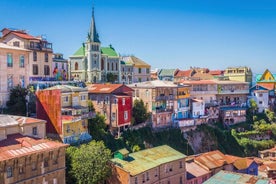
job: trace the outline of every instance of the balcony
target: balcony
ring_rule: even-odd
[[[237,90],[233,89],[231,90],[222,90],[217,92],[217,94],[249,94],[249,90]]]
[[[159,108],[157,106],[155,112],[157,113],[168,112],[172,113],[173,112],[173,108]]]
[[[45,51],[52,51],[52,43],[44,42],[31,42],[29,45],[28,49],[32,50]]]
[[[161,96],[157,96],[155,99],[156,101],[161,100],[174,100],[175,98],[175,96],[171,95],[167,96],[159,95]]]

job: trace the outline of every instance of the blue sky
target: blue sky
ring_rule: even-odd
[[[153,68],[172,68],[187,69],[191,66],[200,67],[207,67],[211,69],[224,69],[229,66],[250,66],[254,73],[261,73],[267,68],[276,73],[275,63],[276,55],[276,0],[270,0],[146,0],[31,0],[0,0],[0,7],[0,29],[8,27],[28,30],[31,35],[44,35],[53,44],[54,52],[61,52],[67,58],[75,52],[86,39],[91,18],[92,2],[94,3],[96,23],[102,46],[112,45],[120,55],[134,55],[151,64]]]

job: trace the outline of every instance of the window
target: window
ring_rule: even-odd
[[[44,167],[48,167],[49,166],[48,161],[48,159],[45,159],[44,162]]]
[[[142,82],[142,79],[140,78],[137,79],[139,80],[137,81]]]
[[[142,73],[142,69],[140,67],[138,70],[138,73]]]
[[[124,120],[128,120],[128,111],[124,111]]]
[[[260,101],[259,100],[259,104],[262,104],[264,102]]]
[[[34,51],[33,54],[33,61],[37,61],[37,52]]]
[[[125,105],[125,98],[123,98],[122,101],[122,105]]]
[[[13,75],[8,75],[7,82],[8,86],[7,84],[8,90],[9,90],[13,88]]]
[[[64,102],[68,102],[69,101],[69,97],[67,96],[65,97],[64,98]]]
[[[81,95],[81,99],[82,101],[86,100],[86,96],[85,95]]]
[[[44,75],[50,75],[50,67],[48,65],[44,65]]]
[[[15,41],[14,43],[13,41],[13,46],[17,47],[21,46],[20,45],[19,41]]]
[[[38,65],[37,64],[33,64],[33,75],[38,75]]]
[[[149,174],[150,173],[146,172],[146,176],[147,182],[149,179]]]
[[[67,125],[66,130],[67,133],[71,132],[70,131],[70,127],[71,126]]]
[[[118,69],[118,63],[116,63],[116,72]]]
[[[45,53],[45,62],[48,62],[48,53]]]
[[[108,72],[110,69],[110,65],[111,64],[107,63],[107,68]]]
[[[135,182],[133,183],[138,184],[138,179],[139,178],[135,177]]]
[[[261,93],[260,92],[259,97],[263,97],[263,94]]]
[[[183,162],[181,160],[179,163],[179,168],[183,168]]]
[[[12,54],[7,54],[7,67],[13,67],[13,59]]]
[[[181,175],[179,182],[179,184],[183,184],[183,180]]]
[[[75,62],[75,70],[78,70],[78,64],[79,63]]]
[[[37,167],[35,162],[33,162],[32,165],[32,171],[36,170]]]
[[[37,127],[33,127],[32,130],[33,135],[37,135]]]
[[[7,178],[9,178],[13,176],[13,171],[12,167],[7,167]]]
[[[25,60],[24,55],[20,55],[20,59],[19,64],[20,68],[24,68],[24,62]]]
[[[111,66],[112,72],[114,70],[114,66],[112,62]]]
[[[147,75],[148,74],[150,73],[150,69],[148,67],[146,70]]]
[[[23,166],[21,165],[19,165],[19,174],[23,174],[24,173]]]
[[[20,82],[21,87],[25,87],[25,77],[21,75],[20,74],[20,79],[19,84]]]
[[[144,184],[145,180],[145,173],[143,173],[142,177],[143,179],[142,181]]]

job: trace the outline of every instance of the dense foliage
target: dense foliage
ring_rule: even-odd
[[[142,123],[143,123],[147,120],[149,119],[150,115],[147,111],[147,110],[144,104],[143,100],[139,99],[141,100],[135,99],[133,106],[132,112],[133,120],[134,121],[133,124],[136,125]]]
[[[109,177],[111,173],[111,169],[108,165],[108,161],[109,161],[111,157],[111,153],[109,149],[107,149],[102,141],[98,142],[94,140],[87,144],[83,144],[78,147],[72,147],[67,148],[66,154],[67,174],[67,184],[95,184],[102,183]]]
[[[25,88],[24,88],[19,85],[17,86],[16,86],[10,90],[10,94],[9,99],[6,104],[7,108],[7,112],[8,114],[19,115],[26,115],[26,95],[28,94],[28,90]]]

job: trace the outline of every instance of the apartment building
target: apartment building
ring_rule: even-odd
[[[52,138],[57,139],[65,143],[72,144],[84,142],[91,140],[91,136],[88,132],[88,117],[89,115],[87,102],[88,98],[88,92],[87,88],[83,88],[66,85],[57,85],[43,90],[39,90],[36,92],[37,100],[37,117],[47,121],[46,131],[47,129],[47,136]]]
[[[135,83],[127,86],[131,87],[134,91],[134,100],[137,99],[142,99],[147,109],[147,111],[151,113],[152,115],[151,117],[152,127],[161,127],[172,126],[173,124],[173,118],[175,115],[175,110],[177,110],[177,99],[179,102],[180,98],[178,100],[177,97],[177,92],[178,86],[172,82],[170,81],[154,80],[156,81],[150,81],[138,83]],[[181,112],[181,110],[178,111]],[[185,99],[185,94],[184,97]]]
[[[119,151],[115,153],[115,158],[111,159],[112,171],[112,175],[108,181],[108,183],[112,184],[116,183],[125,184],[137,184],[141,183],[150,184],[168,183],[173,184],[182,184],[186,183],[186,173],[185,160],[186,156],[179,152],[166,145],[162,145],[164,146],[160,146],[144,150],[132,153],[128,153],[128,151],[124,149]]]
[[[14,86],[21,85],[19,86],[24,87],[28,86],[29,82],[29,74],[28,70],[29,64],[29,54],[31,51],[26,49],[8,45],[3,43],[0,43],[0,107],[5,107],[7,102],[9,98],[9,92]]]
[[[47,41],[45,37],[41,36],[33,36],[27,33],[27,31],[23,30],[13,29],[3,28],[2,33],[1,42],[11,46],[13,46],[24,49],[30,50],[29,55],[29,62],[27,66],[28,68],[28,80],[25,81],[31,81],[30,82],[34,81],[47,80],[51,80],[53,75],[52,74],[52,58],[53,53],[52,44]]]
[[[0,174],[0,183],[7,184],[11,184],[16,183],[20,184],[49,183],[56,184],[58,183],[65,184],[65,150],[68,145],[52,141],[45,139],[45,126],[46,122],[43,120],[26,117],[7,115],[0,115],[0,163],[1,167]]]
[[[252,76],[253,76],[251,68],[249,67],[243,66],[245,67],[230,67],[226,68],[224,72],[224,76],[230,77],[229,78],[229,80],[244,82],[248,82],[251,86],[252,82]]]
[[[55,53],[54,55],[53,53],[53,62],[52,66],[53,76],[54,77],[56,81],[63,81],[68,80],[68,60],[63,58],[63,54],[59,53]]]
[[[88,86],[89,98],[92,102],[96,112],[101,114],[105,116],[106,120],[106,124],[108,125],[110,130],[114,133],[120,135],[120,132],[127,128],[131,124],[132,110],[132,94],[133,90],[127,86],[123,84],[92,84]]]

